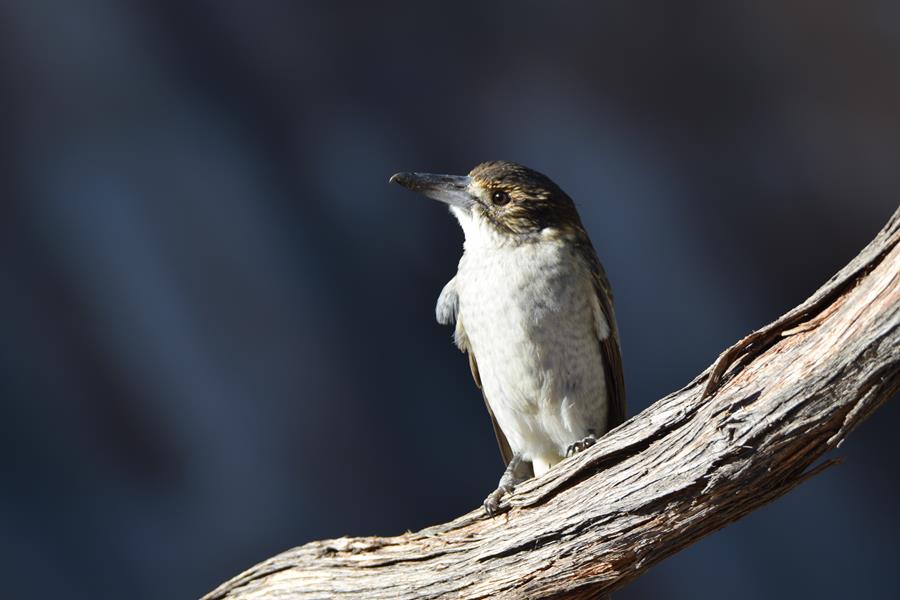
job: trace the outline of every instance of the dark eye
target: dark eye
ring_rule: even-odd
[[[493,204],[497,206],[502,206],[508,204],[510,200],[510,198],[507,192],[501,190],[497,190],[492,192],[491,199]]]

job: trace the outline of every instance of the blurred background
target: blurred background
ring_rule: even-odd
[[[0,311],[0,465],[0,570],[7,598],[192,598],[277,552],[317,538],[412,531],[474,509],[495,485],[503,467],[481,399],[447,329],[435,324],[432,307],[461,254],[461,231],[443,207],[386,182],[401,169],[461,173],[487,158],[519,161],[548,174],[574,197],[612,281],[623,343],[630,416],[689,381],[729,344],[802,301],[863,247],[891,215],[900,198],[900,3],[885,1],[728,3],[690,2],[437,3],[24,0],[0,6]],[[718,598],[726,585],[733,598],[894,598],[899,557],[897,403],[889,403],[838,451],[847,461],[774,503],[657,566],[616,598]]]

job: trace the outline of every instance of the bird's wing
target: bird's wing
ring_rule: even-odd
[[[475,356],[470,346],[466,332],[459,314],[459,301],[454,277],[444,287],[440,294],[436,307],[436,319],[440,324],[447,325],[455,324],[454,339],[457,346],[460,350],[467,353],[472,375],[476,385],[481,390],[504,463],[508,465],[513,455],[507,439],[501,430],[483,390],[482,384]]]
[[[496,419],[482,387],[480,376],[474,353],[469,349],[467,352],[472,374],[476,384],[482,392],[486,406],[498,444],[504,465],[508,465],[512,459],[513,454],[507,439],[500,427]]]
[[[607,429],[611,429],[624,422],[626,413],[626,403],[624,377],[619,340],[619,336],[615,318],[611,288],[605,272],[590,242],[582,253],[587,259],[591,273],[593,286],[600,314],[594,317],[604,365],[608,395],[608,408]]]
[[[456,344],[460,350],[465,351],[468,356],[472,375],[476,385],[481,390],[497,441],[504,464],[507,466],[512,459],[513,453],[506,437],[498,423],[483,389],[479,371],[474,353],[471,348],[460,316],[456,314],[456,324],[454,336]]]

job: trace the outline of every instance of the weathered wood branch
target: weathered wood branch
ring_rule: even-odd
[[[831,463],[809,468],[823,453],[839,445],[851,431],[900,388],[900,208],[886,226],[856,258],[800,306],[726,350],[716,363],[683,389],[666,396],[600,440],[595,447],[560,464],[544,476],[523,484],[505,504],[508,512],[494,519],[485,518],[481,507],[449,523],[395,537],[361,537],[312,542],[280,554],[240,574],[207,595],[205,599],[292,598],[591,598],[624,585],[659,561],[785,493]]]

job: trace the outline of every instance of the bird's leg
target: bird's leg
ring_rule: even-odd
[[[569,445],[566,452],[566,457],[570,457],[577,453],[581,452],[585,450],[596,443],[597,439],[596,434],[594,430],[589,430],[587,436]]]
[[[515,454],[509,463],[500,480],[497,489],[487,496],[483,504],[485,510],[488,516],[494,517],[498,512],[500,500],[506,495],[511,494],[515,486],[534,476],[530,462],[524,460],[521,454]]]

